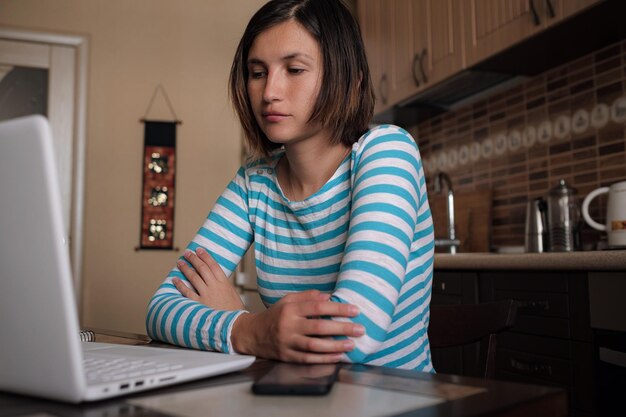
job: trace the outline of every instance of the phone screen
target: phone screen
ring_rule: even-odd
[[[336,364],[320,364],[308,365],[284,363],[278,363],[271,370],[256,381],[252,386],[252,390],[255,394],[266,395],[322,395],[326,394],[330,391],[335,380],[340,366]]]

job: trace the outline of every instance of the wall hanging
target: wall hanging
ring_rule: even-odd
[[[173,246],[174,228],[176,152],[176,133],[177,125],[182,123],[178,118],[163,87],[158,85],[150,101],[144,117],[140,121],[144,126],[143,179],[140,245],[136,249],[155,249],[178,250]],[[148,115],[158,92],[162,94],[173,117],[173,120],[149,120]]]

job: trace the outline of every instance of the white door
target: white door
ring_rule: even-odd
[[[75,51],[73,47],[14,41],[0,40],[0,121],[31,114],[41,114],[48,117],[53,133],[54,145],[62,195],[63,213],[66,236],[70,237],[70,213],[71,215],[73,137],[72,133],[74,109],[75,63]]]
[[[84,128],[84,109],[78,109],[84,106],[84,84],[81,79],[85,69],[79,57],[85,53],[83,39],[33,33],[12,31],[0,29],[0,121],[32,114],[42,114],[48,118],[52,130],[57,168],[58,169],[63,210],[64,227],[68,241],[76,292],[79,296],[81,244],[82,232],[82,203]]]

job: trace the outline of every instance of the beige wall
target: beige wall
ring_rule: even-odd
[[[227,81],[230,64],[236,45],[248,19],[265,0],[186,0],[182,1],[160,0],[0,0],[0,25],[47,32],[88,35],[89,39],[89,65],[87,111],[86,183],[82,325],[144,333],[145,308],[150,297],[180,253],[171,251],[134,251],[139,241],[143,126],[140,121],[157,84],[164,86],[182,124],[178,127],[176,219],[175,246],[183,249],[199,227],[213,203],[237,169],[241,150],[240,131],[227,98]],[[150,116],[156,118],[169,117],[165,102],[157,100]]]

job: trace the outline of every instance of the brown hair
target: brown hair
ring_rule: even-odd
[[[272,151],[282,145],[270,141],[260,128],[254,116],[247,91],[247,82],[249,74],[247,63],[249,51],[256,37],[265,30],[291,19],[299,23],[319,42],[323,61],[323,81],[309,121],[319,123],[330,130],[332,135],[331,141],[335,144],[340,143],[350,146],[365,132],[372,117],[375,101],[367,60],[358,24],[346,6],[339,0],[271,0],[257,11],[248,24],[236,51],[230,74],[230,96],[235,110],[242,124],[249,149],[253,157],[268,157]]]

